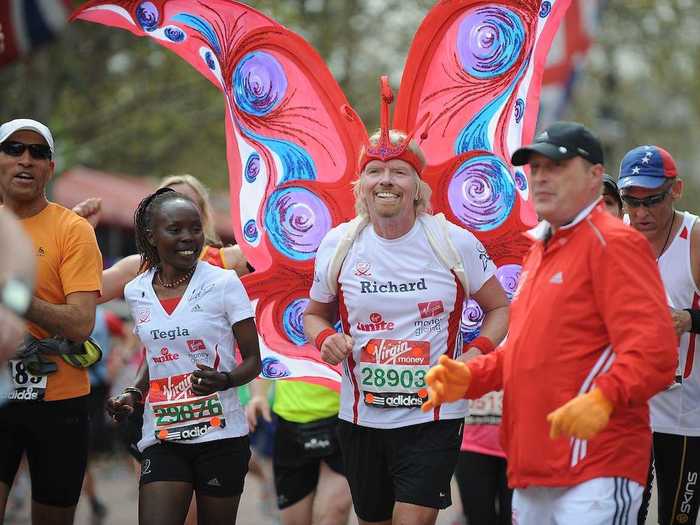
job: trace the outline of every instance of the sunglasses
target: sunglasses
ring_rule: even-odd
[[[17,157],[21,157],[28,148],[31,157],[36,160],[49,160],[52,158],[50,146],[43,144],[29,144],[13,141],[7,141],[0,143],[0,151],[10,156]]]
[[[625,195],[620,196],[624,204],[631,208],[638,208],[642,206],[646,208],[651,208],[656,206],[663,202],[668,194],[669,194],[671,190],[670,186],[667,190],[662,193],[654,195],[649,196],[644,198],[637,198]]]

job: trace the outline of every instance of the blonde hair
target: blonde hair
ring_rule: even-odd
[[[432,189],[418,174],[412,166],[412,170],[416,181],[416,196],[414,200],[414,208],[417,215],[421,213],[432,213],[431,203]],[[368,216],[368,209],[362,193],[362,188],[364,169],[352,183],[355,200],[355,208],[357,216]],[[402,142],[406,139],[407,135],[400,131],[391,129],[389,132],[389,137],[391,144],[396,145]],[[424,154],[416,141],[412,139],[408,145],[408,149],[413,153],[419,157],[424,164],[426,163]],[[381,136],[381,130],[377,130],[369,139],[370,145],[377,145]]]
[[[206,187],[194,176],[187,174],[173,175],[165,177],[161,182],[158,189],[168,187],[179,185],[186,185],[190,187],[197,196],[196,203],[200,209],[202,217],[202,226],[205,238],[205,243],[210,246],[218,247],[222,247],[223,244],[215,229],[215,224],[213,214],[213,210],[209,198],[209,193]]]

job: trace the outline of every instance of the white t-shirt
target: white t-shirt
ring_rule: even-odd
[[[390,240],[379,237],[370,224],[362,230],[347,254],[339,275],[337,296],[328,288],[327,281],[330,263],[340,239],[349,223],[344,223],[329,231],[317,251],[314,280],[309,296],[317,302],[328,303],[338,300],[343,331],[354,339],[353,352],[343,361],[340,418],[359,425],[377,428],[397,428],[442,419],[463,418],[467,411],[467,401],[446,404],[430,413],[421,412],[420,407],[426,396],[425,374],[443,353],[453,357],[460,355],[462,348],[460,325],[463,302],[467,299],[462,286],[454,274],[441,263],[431,247],[422,227],[417,220],[412,229],[401,238]],[[471,233],[450,223],[449,235],[462,259],[471,294],[477,291],[495,272],[495,267],[483,246]]]
[[[126,285],[124,295],[135,323],[134,331],[145,347],[150,380],[150,386],[145,406],[142,438],[137,445],[141,451],[161,440],[183,443],[198,443],[245,435],[249,432],[246,419],[234,388],[198,398],[191,390],[191,376],[198,362],[225,372],[235,369],[233,324],[253,316],[252,308],[246,292],[235,272],[222,269],[200,261],[183,295],[174,311],[168,316],[152,286],[154,269],[144,272]]]

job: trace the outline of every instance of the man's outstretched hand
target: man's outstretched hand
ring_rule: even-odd
[[[440,356],[438,364],[430,369],[426,376],[426,382],[428,386],[428,399],[421,407],[424,412],[431,410],[446,402],[452,402],[463,399],[470,385],[472,377],[469,368],[462,362],[451,359],[444,355]]]

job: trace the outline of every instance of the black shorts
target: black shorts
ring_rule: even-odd
[[[444,509],[451,505],[450,481],[456,466],[462,438],[463,419],[455,419],[431,422],[393,429],[378,429],[361,426],[339,420],[338,433],[355,511],[360,519],[371,522],[391,519],[395,502],[402,502],[431,508]]]
[[[167,442],[158,443],[145,449],[142,454],[140,485],[162,481],[179,481],[191,483],[198,494],[214,497],[230,497],[240,495],[243,490],[245,476],[248,470],[248,463],[251,455],[248,436],[244,436],[199,443],[187,444]]]
[[[0,481],[11,487],[24,452],[26,453],[30,472],[33,501],[46,505],[60,507],[71,507],[76,505],[80,496],[87,460],[89,441],[89,422],[87,396],[67,400],[44,402],[11,402],[0,406]]]
[[[639,520],[642,524],[645,519],[650,497],[653,474],[656,476],[658,496],[658,509],[659,523],[666,525],[675,525],[696,524],[700,502],[700,437],[693,437],[653,432],[653,473],[651,471],[641,507]]]
[[[279,417],[276,431],[273,458],[273,466],[278,509],[284,509],[298,502],[315,490],[318,483],[320,466],[321,461],[325,462],[332,470],[340,474],[344,474],[342,458],[337,440],[337,425],[338,419],[334,417],[303,424],[291,422]]]

